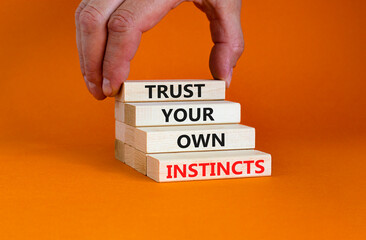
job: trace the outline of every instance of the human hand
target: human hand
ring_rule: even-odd
[[[89,91],[96,99],[101,100],[107,96],[111,97],[117,94],[123,82],[128,78],[130,63],[136,52],[141,39],[141,35],[153,27],[172,9],[179,5],[184,0],[83,0],[75,12],[77,45],[81,69],[84,79]],[[211,51],[209,64],[212,75],[215,79],[224,79],[229,87],[231,80],[232,72],[244,48],[244,42],[242,34],[240,19],[241,0],[193,0],[194,4],[207,15],[210,22],[211,35],[214,45]]]

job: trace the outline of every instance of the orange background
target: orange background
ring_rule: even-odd
[[[13,0],[3,2],[0,11],[0,46],[1,62],[0,127],[0,239],[134,239],[138,238],[165,239],[365,239],[366,195],[365,190],[366,148],[365,0],[326,0],[298,1],[282,0],[244,1],[242,17],[246,49],[234,72],[232,83],[226,98],[242,103],[243,111],[243,123],[257,128],[257,149],[271,153],[273,157],[273,177],[158,184],[114,159],[114,128],[113,99],[97,102],[87,91],[80,72],[75,41],[74,17],[77,1]],[[185,3],[172,11],[157,27],[143,35],[142,43],[132,64],[130,79],[199,78],[210,78],[208,59],[211,43],[206,17],[190,3]]]

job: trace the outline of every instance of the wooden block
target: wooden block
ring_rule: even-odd
[[[125,143],[121,141],[116,139],[115,142],[115,153],[116,159],[117,159],[123,162],[129,166],[135,169],[139,172],[145,175],[146,175],[146,171],[147,155],[144,153]]]
[[[144,150],[140,150],[145,148],[142,141],[139,141],[139,139],[143,139],[146,138],[146,134],[138,130],[138,128],[128,125],[117,120],[115,122],[115,138],[142,151]],[[143,134],[142,135],[142,136],[139,135]]]
[[[158,182],[184,181],[197,180],[232,178],[254,177],[263,176],[271,176],[271,155],[269,154],[254,150],[235,150],[233,151],[195,152],[175,153],[149,154],[147,158],[147,176],[148,176]]]
[[[125,164],[126,164],[131,167],[134,168],[134,148],[128,145],[129,144],[124,144],[124,148],[125,150],[124,154]]]
[[[147,154],[144,153],[136,149],[134,149],[134,169],[135,169],[139,172],[145,175],[147,174]]]
[[[125,122],[125,107],[124,109],[125,104],[121,102],[115,101],[115,119],[119,120],[121,122]]]
[[[130,145],[143,152],[148,153],[180,152],[195,151],[227,150],[242,149],[251,149],[255,148],[255,130],[254,128],[238,124],[201,125],[179,126],[149,127],[133,127],[118,121],[115,122],[116,138]]]
[[[124,81],[121,92],[116,97],[116,101],[126,102],[167,101],[183,101],[206,100],[225,100],[225,82],[220,80],[152,80],[146,81],[140,80]]]
[[[241,115],[240,104],[228,101],[208,101],[186,102],[162,102],[140,103],[123,103],[116,101],[115,114],[117,120],[132,126],[156,126],[179,125],[210,124],[235,123],[239,123]]]
[[[124,157],[125,153],[125,147],[123,142],[119,140],[116,139],[115,142],[115,158],[119,160],[124,163],[125,161]]]

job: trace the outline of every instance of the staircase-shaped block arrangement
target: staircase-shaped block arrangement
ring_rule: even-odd
[[[117,159],[158,182],[184,181],[227,178],[271,176],[271,155],[255,150],[255,128],[239,124],[241,120],[241,108],[239,103],[225,101],[225,82],[218,80],[183,80],[143,81],[135,80],[125,82],[120,94],[115,98],[115,155]]]

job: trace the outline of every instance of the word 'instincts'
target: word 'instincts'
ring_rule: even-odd
[[[188,164],[182,164],[166,165],[167,171],[166,179],[179,178],[183,178],[206,177],[214,176],[233,175],[239,175],[260,174],[265,171],[264,165],[263,167],[264,160],[247,160],[245,161],[236,161],[232,163],[227,161],[226,164],[219,162],[194,163]]]
[[[155,96],[158,98],[179,98],[183,96],[185,98],[191,98],[194,96],[195,92],[195,87],[197,91],[197,97],[200,98],[202,97],[202,87],[205,87],[205,84],[180,84],[175,87],[173,86],[175,85],[146,85],[145,88],[147,88],[149,92],[149,99],[153,98]]]

